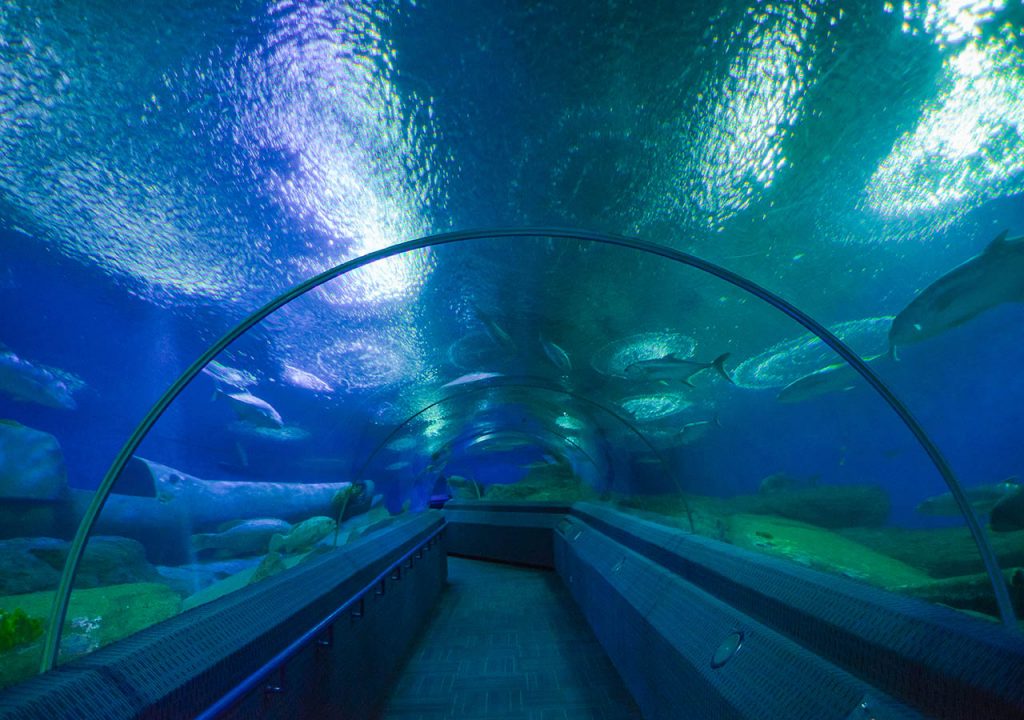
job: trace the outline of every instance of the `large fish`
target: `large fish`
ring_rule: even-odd
[[[964,491],[969,503],[978,514],[988,514],[1002,501],[1009,497],[1019,494],[1024,488],[1015,476],[1002,482],[970,488]],[[962,513],[952,494],[947,492],[927,499],[917,506],[916,511],[921,514],[935,516],[957,516]]]
[[[731,353],[724,353],[708,363],[695,361],[682,357],[677,352],[662,357],[633,362],[625,368],[625,375],[632,379],[652,381],[671,382],[680,382],[690,386],[689,378],[705,370],[713,369],[729,382],[733,383],[732,379],[725,370],[724,363]]]
[[[65,409],[75,409],[77,405],[73,397],[73,393],[85,386],[85,382],[73,374],[54,368],[36,364],[22,358],[0,343],[0,392],[21,401],[31,402],[49,407]]]
[[[1003,303],[1024,301],[1024,237],[1009,239],[1005,230],[983,251],[942,276],[922,291],[894,318],[889,334],[890,355],[895,358],[898,347],[908,345],[932,337],[966,322],[984,312]]]
[[[251,373],[228,366],[221,363],[216,360],[212,360],[209,364],[204,367],[201,372],[210,377],[217,383],[217,387],[225,386],[232,387],[238,390],[244,390],[258,382],[256,376]]]
[[[832,393],[852,390],[863,380],[859,373],[844,360],[817,370],[794,381],[782,389],[777,396],[778,401],[784,403],[799,403],[823,395]],[[863,359],[869,364],[877,360],[882,356],[876,355]]]
[[[240,421],[254,427],[281,429],[284,426],[283,420],[278,411],[266,401],[247,392],[226,393],[219,391],[217,396],[222,396],[227,400]]]
[[[235,556],[262,554],[266,552],[271,538],[275,534],[285,535],[291,531],[293,525],[283,520],[268,518],[259,518],[229,523],[217,533],[192,534],[192,545],[198,551],[216,551]]]

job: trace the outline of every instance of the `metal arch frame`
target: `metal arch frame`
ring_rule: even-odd
[[[75,534],[56,593],[43,646],[41,673],[54,667],[73,582],[89,535],[121,472],[149,431],[169,406],[206,365],[243,334],[277,310],[311,290],[335,278],[380,260],[415,250],[473,241],[515,238],[537,238],[571,240],[626,248],[671,260],[714,276],[764,301],[797,322],[828,345],[874,389],[911,431],[946,483],[963,515],[984,563],[1004,626],[1016,628],[1014,611],[996,558],[979,520],[943,454],[908,408],[868,365],[847,345],[818,321],[775,293],[744,277],[714,263],[684,252],[636,238],[575,229],[539,228],[507,228],[458,231],[423,237],[376,250],[327,270],[296,285],[265,304],[226,333],[197,358],[161,396],[131,433],[97,488]]]
[[[413,421],[432,408],[463,398],[493,390],[507,388],[537,390],[566,396],[601,411],[616,420],[639,438],[642,443],[657,457],[667,477],[675,486],[683,500],[683,504],[687,514],[691,532],[695,532],[692,514],[681,485],[670,464],[666,463],[662,454],[639,428],[607,406],[584,395],[545,381],[541,377],[534,381],[532,377],[507,376],[488,383],[483,383],[446,396],[425,406],[409,416],[393,428],[377,445],[370,453],[353,478],[353,482],[360,482],[379,452]],[[442,446],[447,448],[450,442]],[[587,459],[593,462],[588,454]]]

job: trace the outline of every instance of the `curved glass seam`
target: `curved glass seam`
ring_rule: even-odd
[[[297,285],[268,302],[226,333],[195,360],[165,392],[146,414],[124,444],[93,495],[73,539],[55,596],[43,648],[41,672],[54,668],[73,581],[89,535],[119,475],[152,427],[188,384],[227,347],[255,325],[291,301],[335,278],[378,261],[414,250],[476,240],[511,238],[569,239],[632,249],[687,265],[716,277],[764,301],[800,324],[832,349],[868,383],[893,410],[918,441],[947,485],[966,522],[984,563],[994,594],[1002,623],[1008,628],[1017,628],[1010,598],[994,553],[977,516],[943,454],[908,408],[867,364],[854,351],[823,325],[788,301],[745,277],[691,254],[639,239],[590,231],[560,228],[502,228],[490,230],[467,230],[428,236],[376,250],[327,270]]]
[[[504,381],[498,379],[494,382],[486,386],[471,388],[452,394],[425,406],[408,417],[392,429],[376,446],[353,478],[354,483],[360,481],[378,453],[400,433],[402,429],[426,412],[433,408],[455,400],[482,393],[498,388],[528,388],[565,395],[601,411],[610,416],[623,425],[638,438],[657,459],[666,476],[678,490],[686,511],[691,532],[695,532],[692,513],[681,486],[670,464],[666,462],[662,454],[639,428],[607,406],[586,396],[556,385],[544,382],[540,379],[531,383],[520,380]],[[560,438],[582,452],[590,462],[594,462],[586,452],[567,437],[554,433]]]

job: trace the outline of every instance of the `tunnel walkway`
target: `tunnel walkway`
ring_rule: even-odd
[[[434,618],[422,632],[394,686],[382,717],[388,720],[439,720],[451,718],[499,718],[503,720],[612,720],[642,717],[612,664],[555,572],[449,557],[449,583],[442,595]]]

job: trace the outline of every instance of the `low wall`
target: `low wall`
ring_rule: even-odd
[[[497,502],[475,501],[452,501],[445,506],[444,515],[448,524],[446,530],[446,546],[450,554],[480,559],[546,568],[554,568],[552,531],[558,521],[569,512],[569,505],[562,503]]]
[[[0,693],[0,706],[4,720],[53,720],[57,718],[195,718],[368,584],[397,560],[444,525],[439,512],[414,515],[309,563],[189,611]],[[386,581],[383,594],[368,593],[360,618],[346,612],[333,624],[331,633],[301,651],[221,717],[257,718],[336,717],[368,717],[383,700],[389,684],[432,609],[445,583],[447,565],[443,542],[434,542],[401,573],[401,579]],[[267,693],[267,684],[281,690]]]

